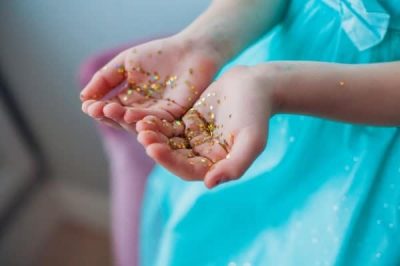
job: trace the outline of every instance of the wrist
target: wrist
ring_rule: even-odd
[[[253,67],[254,78],[259,80],[260,86],[262,88],[268,99],[268,103],[270,106],[270,110],[271,116],[281,113],[285,113],[285,100],[284,89],[287,83],[290,78],[290,71],[292,64],[284,62],[271,62],[257,65]]]
[[[216,37],[213,33],[209,32],[205,32],[202,30],[196,30],[196,27],[192,26],[194,27],[189,27],[184,30],[176,35],[175,36],[184,46],[186,50],[191,51],[201,51],[207,56],[213,59],[219,69],[221,67],[234,56],[234,53],[229,49],[229,45],[228,41],[225,41],[220,38]]]

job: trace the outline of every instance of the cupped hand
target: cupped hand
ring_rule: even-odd
[[[172,121],[182,116],[193,104],[212,80],[220,65],[218,56],[208,45],[201,45],[193,41],[189,41],[179,35],[168,38],[149,42],[126,50],[119,54],[94,75],[92,79],[81,93],[82,107],[83,111],[94,118],[116,126],[121,126],[129,130],[133,129],[136,122],[149,114],[165,120]]]
[[[138,139],[146,149],[147,154],[160,164],[178,176],[186,180],[204,180],[206,186],[210,188],[227,181],[240,178],[249,167],[266,145],[268,122],[273,112],[272,94],[268,88],[268,82],[257,77],[251,67],[236,67],[225,74],[205,91],[194,105],[181,119],[170,122],[157,116],[147,116],[141,121],[137,123]]]

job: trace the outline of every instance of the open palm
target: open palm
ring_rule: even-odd
[[[210,84],[218,68],[216,60],[209,51],[197,47],[193,44],[183,44],[178,38],[173,37],[165,39],[158,40],[125,50],[108,63],[105,67],[96,73],[80,95],[83,102],[82,110],[97,119],[132,130],[135,123],[147,115],[153,115],[171,121],[182,116],[198,98],[206,87]]]

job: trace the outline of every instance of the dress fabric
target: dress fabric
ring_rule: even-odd
[[[240,180],[224,184],[210,191],[201,182],[184,182],[158,165],[148,179],[142,211],[140,246],[140,260],[142,266],[224,266],[314,266],[335,265],[339,266],[368,265],[400,266],[400,127],[382,127],[358,125],[299,115],[278,115],[271,119],[267,147]],[[400,0],[293,0],[288,5],[286,16],[279,25],[223,68],[221,73],[236,65],[252,65],[262,62],[277,60],[303,60],[359,64],[400,60]]]

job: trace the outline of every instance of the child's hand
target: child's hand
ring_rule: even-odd
[[[204,92],[194,106],[181,119],[171,123],[154,116],[148,116],[136,124],[136,128],[139,133],[138,140],[144,145],[149,156],[175,174],[187,180],[204,180],[207,187],[211,188],[222,182],[239,178],[249,167],[266,145],[268,121],[272,113],[272,97],[264,81],[260,79],[251,67],[237,67],[224,75]]]
[[[81,94],[81,98],[83,102],[82,110],[96,119],[122,126],[129,130],[134,128],[134,123],[148,115],[152,115],[171,121],[182,116],[193,104],[198,98],[206,87],[210,84],[220,64],[217,54],[205,45],[187,41],[179,35],[165,39],[158,40],[125,50],[108,63],[103,69],[97,72]],[[115,88],[120,91],[116,96],[105,98],[103,97]]]

